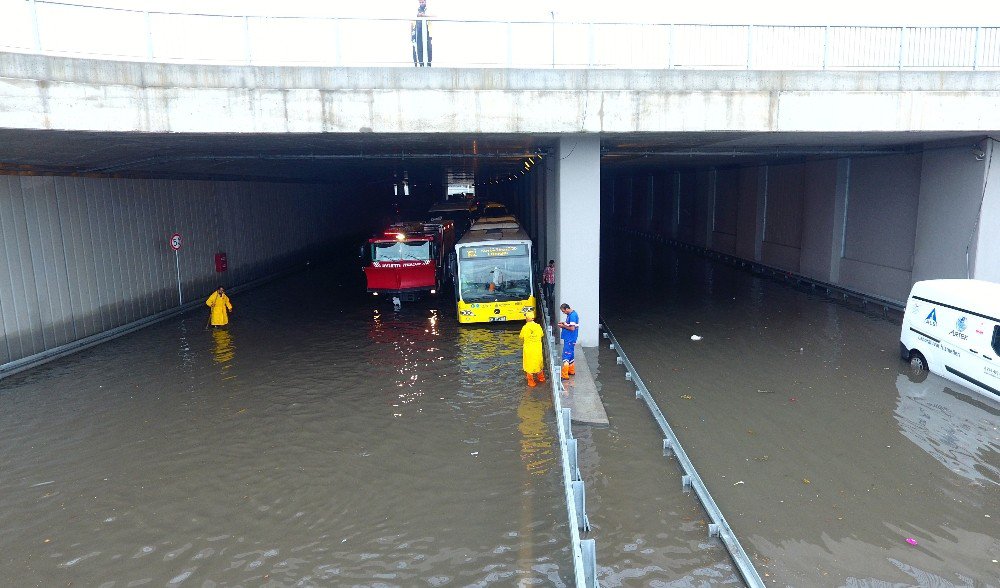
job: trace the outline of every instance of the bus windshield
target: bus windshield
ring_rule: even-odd
[[[530,256],[470,259],[461,259],[459,269],[461,298],[467,303],[524,300],[530,297],[532,292],[531,279]]]
[[[371,253],[372,261],[392,261],[411,260],[426,261],[431,259],[431,245],[430,241],[415,241],[409,242],[393,241],[391,242],[384,242],[372,243]]]

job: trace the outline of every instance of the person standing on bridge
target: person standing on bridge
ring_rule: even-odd
[[[559,322],[558,325],[561,330],[560,338],[563,340],[563,348],[561,378],[568,381],[570,375],[575,375],[575,345],[578,338],[579,324],[579,318],[577,312],[572,309],[567,303],[562,303],[559,308],[566,316],[565,321]]]
[[[411,41],[413,49],[413,59],[415,67],[430,67],[432,58],[432,41],[429,22],[427,18],[426,9],[426,0],[419,0],[417,18],[411,24]]]
[[[526,321],[520,332],[519,336],[523,343],[523,357],[522,366],[526,374],[527,383],[529,387],[536,387],[536,380],[541,383],[545,382],[542,340],[544,333],[540,325],[534,321],[534,312],[525,312]]]
[[[223,287],[219,287],[217,291],[213,292],[207,300],[206,305],[211,308],[209,322],[214,327],[225,326],[229,323],[228,313],[232,311],[233,307],[228,296],[226,295]]]

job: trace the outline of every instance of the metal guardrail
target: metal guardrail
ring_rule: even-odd
[[[840,298],[842,300],[854,299],[861,303],[864,308],[880,308],[884,316],[888,317],[890,310],[902,313],[905,309],[905,302],[869,294],[812,278],[793,272],[758,262],[719,252],[652,233],[619,227],[619,231],[663,243],[681,249],[690,251],[707,258],[719,261],[757,273],[786,281],[790,281],[797,285],[805,285],[814,290],[822,290],[827,296]]]
[[[803,70],[1000,70],[1000,27],[967,26],[959,27],[729,25],[616,22],[582,22],[555,20],[459,20],[432,17],[434,66],[452,67],[688,69]],[[411,67],[410,18],[355,18],[351,17],[189,13],[95,6],[63,0],[0,0],[0,49],[52,55],[167,62],[281,65],[364,66]]]
[[[685,491],[694,491],[706,512],[713,522],[708,525],[709,536],[720,538],[745,582],[750,588],[761,588],[765,585],[703,482],[663,414],[612,332],[608,328],[606,323],[602,318],[601,323],[604,338],[611,340],[610,348],[618,354],[618,364],[624,364],[626,371],[625,377],[636,385],[636,399],[643,399],[664,435],[663,444],[664,457],[675,457],[682,470],[682,486]]]
[[[549,377],[556,417],[562,467],[562,477],[571,537],[571,543],[575,580],[577,588],[599,588],[596,572],[596,543],[594,539],[580,539],[580,533],[590,531],[590,526],[586,511],[585,488],[578,464],[577,441],[572,434],[570,408],[562,408],[561,395],[563,387],[560,375],[559,363],[554,354],[554,337],[549,312],[543,296],[538,301],[544,318],[545,335],[543,344],[548,360]]]

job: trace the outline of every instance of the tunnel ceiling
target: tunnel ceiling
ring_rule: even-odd
[[[102,133],[0,129],[0,171],[143,177],[237,179],[276,181],[334,182],[351,175],[399,177],[410,175],[462,182],[481,181],[518,172],[530,154],[550,151],[556,139],[554,135],[352,134],[188,134]],[[663,168],[740,166],[846,156],[920,151],[926,144],[974,144],[986,134],[965,132],[833,133],[678,132],[674,133],[605,135],[602,139],[602,169],[611,173]]]

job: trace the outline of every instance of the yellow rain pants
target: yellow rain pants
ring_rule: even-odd
[[[520,332],[519,337],[524,341],[523,352],[523,369],[526,373],[533,374],[544,371],[543,357],[542,338],[544,334],[542,327],[536,322],[529,321],[525,323]]]

